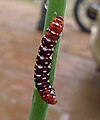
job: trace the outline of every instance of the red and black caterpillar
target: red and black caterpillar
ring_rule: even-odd
[[[50,25],[47,29],[44,36],[43,37],[39,48],[37,57],[36,58],[36,62],[34,70],[34,77],[35,85],[38,91],[38,92],[44,101],[48,103],[49,104],[56,104],[57,101],[55,97],[56,95],[55,96],[55,91],[51,84],[50,85],[49,74],[51,67],[51,63],[53,56],[53,52],[56,44],[61,32],[62,32],[64,24],[64,21],[62,17],[61,16],[57,16],[59,17],[55,17],[51,22]]]

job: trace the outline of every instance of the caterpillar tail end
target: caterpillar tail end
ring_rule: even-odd
[[[40,92],[39,93],[43,101],[44,101],[49,104],[54,105],[57,103],[55,92],[52,94],[45,94],[48,93],[51,91],[49,90],[45,90],[47,91]],[[43,95],[44,92],[46,93],[44,94]]]

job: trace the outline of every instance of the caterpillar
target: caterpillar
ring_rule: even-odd
[[[49,104],[51,104],[52,105],[57,103],[56,97],[55,90],[50,83],[49,76],[50,71],[51,67],[51,63],[53,56],[53,52],[56,44],[61,32],[62,32],[64,24],[64,21],[62,17],[60,16],[58,16],[54,18],[51,22],[45,33],[45,34],[42,38],[39,48],[37,58],[36,56],[36,61],[34,69],[34,77],[35,85],[37,89],[39,94],[43,100]]]

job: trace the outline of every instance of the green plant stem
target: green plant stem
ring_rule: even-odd
[[[46,116],[48,108],[48,104],[42,100],[40,96],[39,96],[36,88],[34,86],[34,92],[32,100],[32,104],[30,113],[29,120],[45,120],[46,118]],[[66,5],[66,0],[49,0],[47,13],[46,15],[46,19],[45,23],[44,32],[44,34],[51,21],[54,16],[55,18],[54,14],[56,11],[58,17],[59,16],[64,16]],[[50,71],[50,81],[52,85],[53,83],[54,77],[56,64],[58,51],[60,42],[60,39],[59,39],[56,45],[54,52],[52,63],[52,67]]]

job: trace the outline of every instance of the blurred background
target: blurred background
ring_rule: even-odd
[[[94,8],[98,8],[99,3],[95,0],[89,0],[78,2],[74,0],[69,0],[66,12],[65,19],[65,25],[61,41],[59,54],[58,58],[57,67],[54,85],[56,89],[57,97],[58,101],[57,105],[53,106],[49,106],[49,112],[48,110],[47,120],[100,120],[100,83],[99,62],[95,56],[91,46],[92,41],[93,41],[91,36],[90,31],[91,26],[94,26],[95,24],[97,12]],[[38,48],[42,35],[42,27],[40,30],[39,26],[41,17],[41,13],[42,1],[40,0],[0,0],[0,120],[27,120],[29,114],[31,103],[33,91],[33,68]],[[97,3],[91,7],[95,1]],[[100,51],[100,44],[99,43],[98,47]],[[86,9],[88,8],[93,8],[91,9]],[[100,42],[100,37],[98,39]]]

